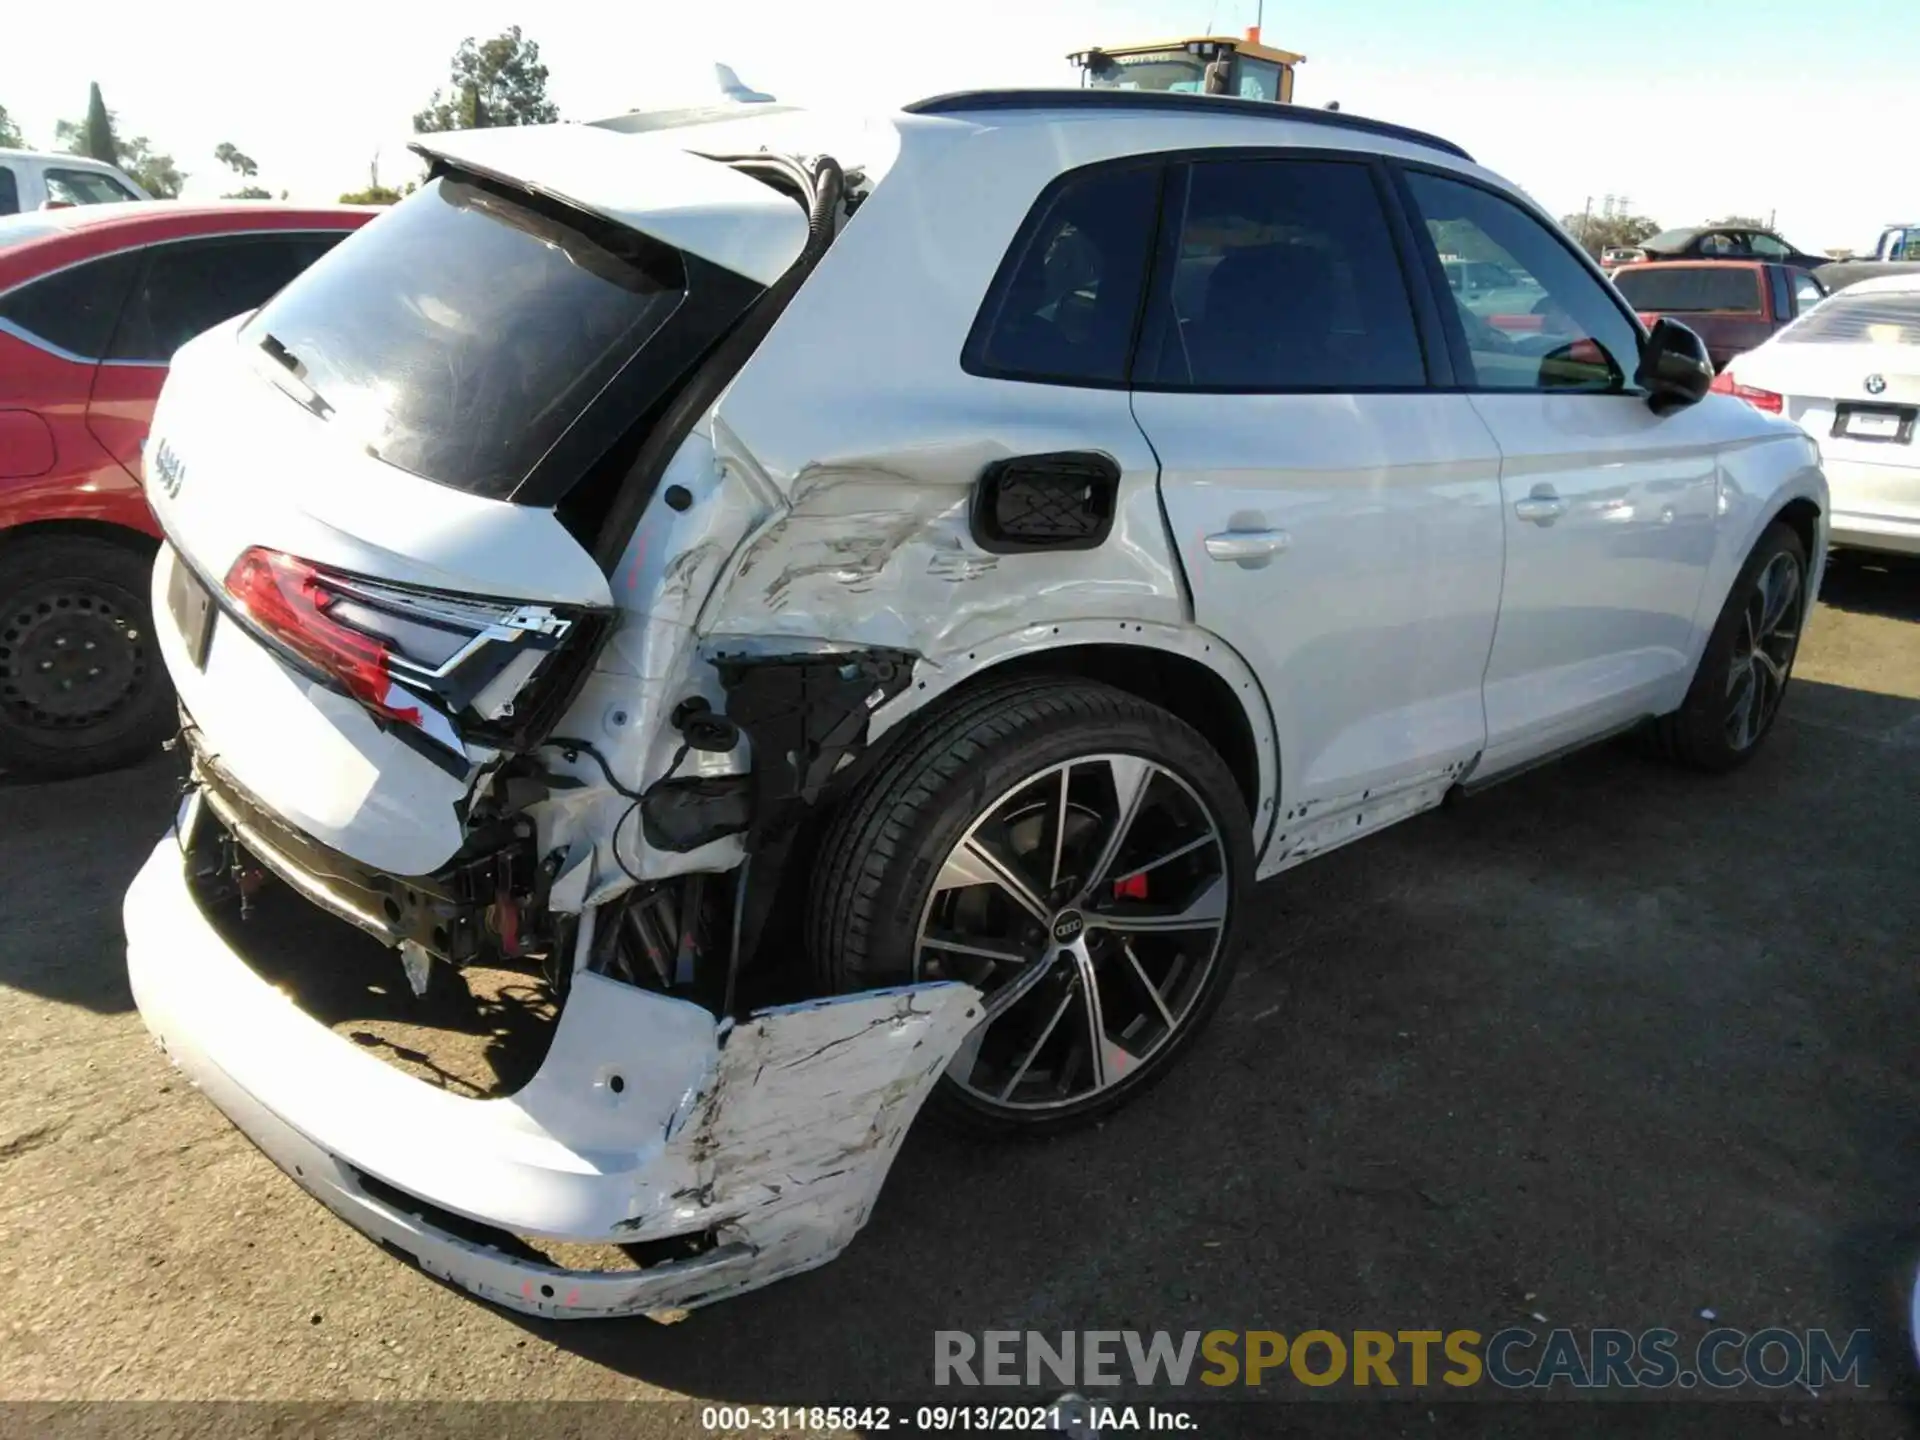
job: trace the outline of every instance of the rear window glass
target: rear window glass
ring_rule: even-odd
[[[139,251],[125,251],[61,269],[0,296],[0,320],[42,343],[81,359],[96,360],[105,355],[130,284],[140,262]]]
[[[1920,293],[1850,295],[1843,292],[1824,299],[1776,337],[1782,343],[1864,343],[1920,347]]]
[[[1716,266],[1668,270],[1625,271],[1612,277],[1619,291],[1636,310],[1669,313],[1756,312],[1761,309],[1759,271],[1739,267]]]
[[[380,459],[425,478],[489,498],[506,498],[622,368],[674,313],[686,294],[686,276],[678,251],[582,212],[467,179],[444,175],[362,229],[289,284],[242,328],[242,339],[259,344],[312,390],[325,417]]]

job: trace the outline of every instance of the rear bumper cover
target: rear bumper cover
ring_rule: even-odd
[[[189,888],[175,837],[158,844],[124,900],[130,982],[143,1019],[169,1057],[270,1158],[338,1216],[436,1276],[511,1309],[551,1318],[673,1314],[830,1261],[865,1223],[908,1125],[978,1016],[978,993],[963,984],[935,984],[799,1003],[724,1023],[699,1007],[578,973],[540,1072],[514,1096],[474,1101],[423,1084],[330,1032],[255,973],[205,919]],[[704,1253],[633,1270],[570,1270],[456,1233],[434,1212],[535,1239],[622,1244],[699,1234],[710,1244]]]

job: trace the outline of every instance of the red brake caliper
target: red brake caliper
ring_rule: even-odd
[[[1113,886],[1114,899],[1144,900],[1148,898],[1147,877],[1143,874],[1137,874],[1115,882]]]

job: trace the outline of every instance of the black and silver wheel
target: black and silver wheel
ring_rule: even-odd
[[[1803,542],[1789,526],[1777,522],[1763,534],[1738,575],[1706,646],[1688,697],[1680,710],[1655,722],[1655,743],[1671,757],[1698,769],[1725,771],[1745,762],[1754,754],[1776,720],[1790,677],[1809,600],[1806,591],[1808,561]]]
[[[983,690],[919,726],[844,807],[820,858],[809,941],[827,981],[842,990],[938,979],[962,980],[982,991],[985,1017],[954,1057],[931,1105],[937,1113],[981,1129],[1048,1129],[1105,1112],[1159,1076],[1212,1012],[1228,977],[1233,910],[1250,871],[1250,821],[1232,774],[1202,738],[1177,718],[1124,692],[1084,681],[1037,680]]]
[[[12,541],[0,556],[0,766],[50,778],[78,775],[122,766],[158,749],[173,727],[170,685],[151,636],[147,587],[151,561],[130,547],[86,536],[58,535]]]

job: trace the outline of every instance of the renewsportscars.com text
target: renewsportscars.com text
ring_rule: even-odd
[[[1820,1391],[1840,1384],[1864,1390],[1869,1331],[1716,1328],[1689,1345],[1672,1329],[1535,1330],[1512,1326],[1486,1335],[1477,1330],[1233,1331],[935,1332],[933,1379],[940,1386],[1184,1386],[1195,1381],[1212,1387],[1286,1385],[1398,1388],[1495,1386],[1519,1390],[1680,1389],[1730,1390],[1747,1384],[1773,1390],[1793,1386]]]

